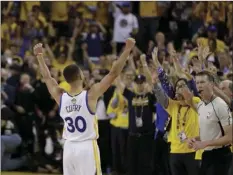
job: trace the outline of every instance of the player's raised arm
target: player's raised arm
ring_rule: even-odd
[[[113,65],[109,73],[98,83],[93,85],[91,89],[89,91],[89,95],[91,98],[92,99],[98,99],[111,85],[114,81],[120,74],[122,71],[124,67],[128,57],[129,57],[130,53],[135,45],[135,40],[132,38],[130,38],[126,40],[126,42],[125,49],[118,59]]]
[[[44,60],[43,55],[43,48],[41,43],[37,44],[36,44],[33,49],[35,55],[38,61],[40,69],[41,74],[51,95],[55,100],[58,105],[60,105],[60,98],[62,93],[62,89],[60,88],[59,88],[58,84],[54,78],[52,78],[48,68]]]

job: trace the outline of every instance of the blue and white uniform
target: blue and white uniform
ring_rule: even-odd
[[[97,144],[98,132],[97,118],[94,113],[92,113],[88,106],[88,96],[87,91],[83,91],[75,96],[71,96],[67,93],[63,93],[61,97],[60,104],[60,115],[64,121],[63,137],[65,140],[63,156],[63,167],[64,175],[100,175],[101,173],[100,162],[99,149]]]

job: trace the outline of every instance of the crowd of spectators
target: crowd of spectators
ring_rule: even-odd
[[[65,91],[69,92],[69,84],[63,80],[62,71],[66,66],[75,63],[81,66],[86,79],[85,86],[89,87],[94,83],[100,81],[109,71],[113,62],[122,51],[126,39],[132,37],[136,39],[137,43],[128,62],[130,69],[125,69],[119,79],[104,95],[98,102],[97,109],[97,114],[99,121],[99,137],[98,142],[100,149],[102,172],[107,173],[114,172],[120,174],[126,174],[130,166],[137,166],[128,161],[130,156],[137,154],[131,150],[130,154],[126,146],[139,145],[135,150],[142,153],[132,159],[142,159],[138,161],[144,166],[141,170],[138,165],[138,171],[145,171],[151,168],[153,173],[172,174],[169,161],[169,149],[173,153],[181,153],[189,148],[171,146],[172,120],[163,108],[156,103],[156,99],[150,99],[155,108],[152,123],[147,125],[146,132],[152,132],[151,137],[153,141],[152,146],[148,146],[152,143],[146,138],[141,142],[130,137],[133,125],[128,117],[128,98],[121,95],[117,90],[120,83],[134,91],[134,84],[145,84],[135,91],[150,91],[140,58],[141,54],[145,53],[147,63],[152,70],[159,67],[158,76],[170,98],[175,98],[175,93],[169,87],[174,86],[175,91],[177,78],[184,78],[191,81],[193,76],[204,69],[214,75],[216,83],[215,93],[225,100],[232,110],[233,87],[232,83],[233,73],[232,69],[233,53],[233,2],[223,2],[148,2],[144,1],[140,2],[78,1],[11,1],[9,2],[1,2],[1,83],[1,135],[2,171],[18,170],[53,173],[62,173],[62,147],[64,142],[62,138],[63,122],[58,113],[59,107],[51,97],[43,80],[32,50],[33,46],[39,42],[43,43],[46,62],[53,77]],[[151,63],[153,48],[157,48],[158,66]],[[201,160],[201,150],[196,155],[196,160]],[[142,154],[147,150],[152,156]],[[140,126],[140,120],[135,124]],[[166,86],[169,80],[171,85]],[[185,153],[194,151],[187,150]],[[150,163],[149,159],[154,159]]]

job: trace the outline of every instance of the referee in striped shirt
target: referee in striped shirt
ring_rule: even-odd
[[[228,173],[231,161],[231,157],[230,144],[232,144],[232,116],[229,108],[227,104],[220,98],[214,95],[214,79],[210,73],[204,71],[196,74],[196,82],[197,88],[202,99],[202,101],[196,105],[197,104],[193,104],[197,111],[199,116],[200,134],[200,138],[189,138],[188,141],[189,146],[193,147],[195,150],[204,149],[204,153],[202,155],[202,163],[200,173],[200,175],[227,175]],[[187,94],[186,100],[190,99]]]

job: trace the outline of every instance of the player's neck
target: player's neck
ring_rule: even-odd
[[[83,91],[83,87],[81,86],[71,86],[71,88],[69,92],[70,95],[76,95],[82,92],[80,91]]]

